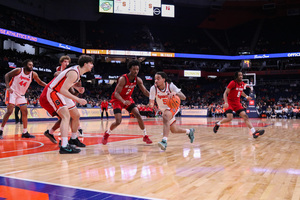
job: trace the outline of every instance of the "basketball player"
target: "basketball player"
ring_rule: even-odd
[[[27,101],[25,97],[25,94],[28,88],[32,81],[32,78],[40,85],[44,87],[47,86],[45,82],[41,81],[37,73],[33,71],[33,62],[28,59],[23,62],[23,68],[17,68],[9,72],[5,75],[6,93],[5,102],[7,106],[7,110],[4,116],[0,129],[0,139],[3,139],[3,129],[9,118],[12,113],[15,106],[19,106],[22,114],[23,130],[22,138],[34,138],[36,137],[28,133],[27,128],[27,122],[28,124],[27,115]]]
[[[65,70],[70,63],[71,62],[71,58],[69,56],[65,55],[60,57],[59,62],[61,65],[56,68],[56,73],[55,71],[54,77],[58,76],[63,70]],[[44,132],[44,135],[50,139],[50,141],[56,144],[57,142],[55,138],[53,133],[60,127],[61,119],[58,119],[51,129]],[[67,103],[66,101],[69,110],[71,110],[75,108],[76,106],[73,100],[67,100]],[[79,91],[81,91],[78,93],[82,93],[84,92],[84,88],[82,89],[79,84],[79,87],[73,86]],[[79,126],[78,128],[79,134],[81,137],[83,134],[82,130]],[[75,91],[73,87],[71,87],[70,90],[71,93],[75,95]],[[72,112],[69,114],[73,114],[76,112]]]
[[[176,95],[182,100],[185,100],[186,98],[179,88],[176,87],[173,83],[169,81],[166,72],[157,72],[155,75],[155,84],[150,89],[149,103],[149,107],[154,108],[154,100],[156,100],[158,106],[162,113],[163,121],[163,137],[162,141],[157,144],[162,150],[166,150],[167,146],[167,140],[169,135],[170,129],[172,133],[185,133],[189,138],[192,144],[194,140],[194,134],[195,130],[194,128],[188,129],[183,129],[177,126],[175,122],[176,122],[175,116],[179,111],[179,107],[175,109],[172,109],[167,106],[167,102],[168,98],[171,98]]]
[[[85,55],[81,55],[78,61],[78,65],[69,68],[63,71],[56,77],[51,81],[43,91],[40,97],[40,102],[41,106],[49,112],[52,116],[58,115],[61,120],[60,128],[62,141],[60,148],[60,154],[66,154],[79,153],[80,149],[75,148],[74,146],[80,146],[81,143],[78,139],[76,132],[78,128],[79,124],[79,114],[77,109],[68,110],[67,103],[68,99],[73,100],[77,102],[82,105],[84,105],[88,102],[84,99],[79,98],[69,92],[69,89],[80,80],[80,76],[87,72],[91,71],[93,67],[93,57]],[[70,121],[70,115],[72,118],[71,128],[72,130],[72,136],[68,143],[68,129]]]
[[[213,129],[214,133],[218,133],[217,132],[221,124],[226,123],[232,121],[233,117],[233,111],[235,111],[237,115],[238,115],[243,118],[246,124],[251,131],[253,135],[253,138],[257,138],[258,136],[263,135],[265,131],[263,130],[255,130],[255,129],[249,119],[245,111],[245,108],[241,105],[240,101],[240,97],[242,96],[246,98],[247,100],[251,100],[252,98],[246,95],[243,91],[245,88],[245,83],[242,81],[243,77],[243,73],[241,72],[236,72],[234,77],[235,79],[230,82],[225,91],[223,95],[224,101],[225,101],[224,106],[225,110],[226,118],[224,118],[220,121],[216,122],[216,123]]]
[[[101,103],[101,111],[102,109],[101,116],[101,121],[103,118],[104,110],[106,113],[106,117],[108,121],[108,112],[107,111],[108,107],[108,103],[105,98]]]
[[[137,77],[140,67],[140,62],[136,60],[133,60],[129,62],[127,67],[130,72],[119,77],[117,83],[114,93],[112,94],[111,101],[113,108],[115,118],[115,122],[111,124],[110,128],[106,131],[102,139],[102,143],[103,145],[107,144],[108,137],[110,136],[112,130],[119,126],[122,120],[122,109],[124,108],[131,113],[137,118],[139,126],[143,132],[144,136],[142,140],[148,144],[152,143],[146,132],[145,126],[140,114],[131,96],[137,84],[145,96],[149,97],[149,91],[145,87],[141,78]]]

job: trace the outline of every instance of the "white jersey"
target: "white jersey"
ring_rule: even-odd
[[[32,81],[32,70],[27,76],[24,72],[24,68],[21,68],[21,72],[16,76],[15,76],[11,79],[10,84],[9,83],[11,89],[17,94],[15,95],[24,96],[28,88]]]
[[[152,100],[156,100],[157,103],[160,110],[163,112],[167,109],[170,109],[167,105],[168,94],[172,92],[178,93],[182,90],[178,88],[171,82],[170,84],[166,82],[166,86],[164,90],[162,92],[157,86],[153,85],[150,89],[150,94],[149,99]]]
[[[67,69],[66,69],[59,74],[58,76],[53,79],[53,81],[51,81],[49,87],[53,90],[57,92],[60,92],[60,90],[66,79],[66,75],[69,71],[73,71],[77,72],[77,77],[76,81],[73,84],[73,85],[77,83],[80,79],[79,65],[75,65],[77,66],[73,66]]]

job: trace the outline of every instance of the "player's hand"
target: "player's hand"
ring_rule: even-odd
[[[172,92],[168,94],[168,98],[170,99],[174,97],[176,94],[175,92]]]
[[[124,103],[123,104],[127,106],[131,104],[131,101],[127,100],[126,100],[122,102]]]
[[[87,103],[88,102],[84,99],[79,98],[78,103],[81,105],[86,105]]]
[[[253,99],[249,96],[247,96],[246,98],[247,100],[251,100]]]
[[[229,107],[228,103],[224,103],[223,108],[225,108],[225,109]]]
[[[6,88],[6,89],[9,93],[13,93],[13,90],[10,88]]]
[[[84,87],[79,87],[77,88],[76,88],[79,93],[82,94],[84,93],[85,89]]]

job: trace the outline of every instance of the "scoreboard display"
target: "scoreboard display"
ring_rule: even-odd
[[[158,15],[158,16],[175,18],[175,5],[161,4],[161,0],[99,0],[99,12],[102,13],[108,13],[123,14],[134,15],[153,16]]]

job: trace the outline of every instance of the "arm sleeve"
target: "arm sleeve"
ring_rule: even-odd
[[[150,88],[150,92],[149,99],[151,100],[155,100],[155,94],[156,96],[155,92],[156,94],[155,90],[155,86],[153,86]]]
[[[177,93],[181,91],[181,89],[177,88],[177,86],[173,84],[173,82],[170,83],[170,88],[171,92],[173,92]]]

